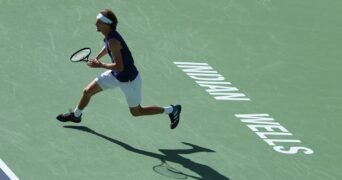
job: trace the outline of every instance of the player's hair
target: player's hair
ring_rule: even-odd
[[[108,18],[112,21],[112,24],[110,24],[112,30],[116,30],[116,29],[118,22],[116,15],[109,9],[104,9],[99,12],[104,16]]]

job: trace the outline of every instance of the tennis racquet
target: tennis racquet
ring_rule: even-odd
[[[89,57],[91,53],[91,49],[87,47],[85,48],[83,48],[77,51],[71,55],[70,60],[70,61],[75,62],[79,62],[83,61],[87,62]]]

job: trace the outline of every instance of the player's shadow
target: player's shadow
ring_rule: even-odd
[[[195,162],[180,155],[181,154],[189,154],[201,152],[215,152],[215,151],[195,145],[188,143],[184,142],[182,143],[191,147],[190,149],[158,149],[162,154],[155,153],[139,149],[138,149],[118,140],[109,137],[99,133],[87,127],[83,126],[63,126],[66,128],[78,130],[92,134],[100,137],[120,146],[124,148],[129,151],[139,154],[158,159],[160,160],[162,164],[153,168],[157,172],[160,174],[178,179],[185,179],[188,177],[201,180],[229,180],[229,179],[212,168],[206,165]],[[179,171],[165,164],[167,162],[171,162],[179,164],[188,169],[194,172],[201,177],[198,177],[186,174]],[[157,170],[162,168],[164,166],[164,170]],[[165,169],[170,173],[165,173]]]

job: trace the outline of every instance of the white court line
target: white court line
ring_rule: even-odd
[[[13,173],[11,169],[9,169],[9,168],[4,162],[4,160],[3,162],[1,158],[0,160],[0,169],[4,172],[5,172],[6,175],[12,180],[19,180],[19,178]]]

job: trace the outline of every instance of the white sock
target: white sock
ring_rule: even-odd
[[[74,114],[76,117],[80,117],[82,113],[82,111],[76,107],[74,111]]]
[[[171,106],[167,106],[169,107],[164,107],[164,112],[165,114],[169,114],[173,111],[173,107]]]

